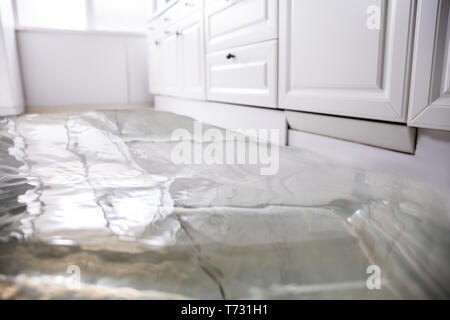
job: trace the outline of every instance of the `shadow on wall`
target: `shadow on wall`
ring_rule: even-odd
[[[418,179],[450,190],[450,132],[430,129],[423,129],[419,128],[418,131],[416,151],[414,155],[373,147],[304,132],[289,130],[289,145],[302,148],[325,155],[335,160],[340,161],[358,167],[371,170],[378,170]]]

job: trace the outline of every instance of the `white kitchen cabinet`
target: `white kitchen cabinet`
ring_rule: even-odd
[[[229,49],[208,54],[207,57],[207,96],[208,100],[234,103],[245,105],[251,105],[276,108],[277,100],[277,40],[270,41]]]
[[[277,38],[278,32],[278,0],[205,0],[205,22],[207,51],[210,52],[268,40]]]
[[[411,94],[409,110],[408,125],[413,126],[450,130],[450,44],[449,1],[427,0],[418,1],[417,18],[411,86]]]
[[[149,51],[148,55],[149,65],[149,89],[151,93],[197,99],[205,99],[205,81],[204,68],[205,62],[203,22],[202,10],[195,10],[192,8],[200,8],[200,0],[193,0],[190,2],[179,2],[173,6],[165,13],[149,26]],[[192,13],[187,15],[183,10]],[[185,17],[181,19],[178,17]]]
[[[178,54],[180,84],[182,88],[181,96],[188,98],[205,99],[205,68],[204,70],[205,60],[203,34],[203,26],[201,12],[187,17],[180,22],[177,27],[178,37]]]
[[[406,122],[407,114],[409,62],[411,54],[412,32],[414,17],[414,8],[412,0],[282,0],[280,4],[279,57],[280,61],[279,78],[279,107],[286,109],[399,122]]]

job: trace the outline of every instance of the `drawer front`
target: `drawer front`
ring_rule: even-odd
[[[200,11],[202,7],[203,0],[180,0],[177,4],[179,12],[179,18],[183,18],[191,14],[192,13]]]
[[[278,0],[206,0],[205,5],[206,42],[208,52],[238,46],[254,43],[277,38],[278,32]]]
[[[231,49],[208,54],[207,59],[207,98],[214,101],[227,102],[248,105],[255,105],[276,108],[277,104],[277,39],[265,42]]]
[[[193,13],[200,11],[202,8],[202,0],[180,0],[174,5],[170,7],[167,11],[163,13],[160,19],[162,24],[163,28],[168,28],[166,27],[173,25],[171,24],[177,23],[182,19]]]
[[[150,37],[156,37],[161,30],[161,19],[159,18],[157,18],[150,23],[147,28],[147,36]]]
[[[172,25],[177,22],[178,18],[178,11],[176,6],[169,8],[164,14],[163,13],[159,19],[161,28],[166,28]]]

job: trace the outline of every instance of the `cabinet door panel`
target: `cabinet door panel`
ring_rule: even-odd
[[[200,14],[196,14],[187,18],[179,24],[179,48],[181,75],[182,96],[189,98],[205,99],[204,61],[205,57],[204,52],[202,18]]]
[[[180,95],[181,90],[180,86],[179,75],[179,65],[177,51],[177,43],[178,38],[175,31],[171,30],[170,31],[166,30],[165,33],[165,37],[162,38],[160,43],[161,47],[161,69],[162,86],[161,93],[169,95]]]
[[[409,70],[408,64],[411,47],[411,32],[414,9],[411,0],[286,0],[280,2],[280,66],[279,107],[289,109],[402,122],[406,122],[406,108],[408,89],[407,77]]]
[[[422,1],[418,2],[417,19],[411,87],[411,96],[409,109],[408,124],[412,126],[450,130],[450,25],[449,20],[450,16],[449,1],[430,0]]]

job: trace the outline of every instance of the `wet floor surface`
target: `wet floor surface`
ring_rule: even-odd
[[[186,117],[150,110],[125,110],[58,114],[29,115],[0,118],[0,298],[175,299],[192,298],[211,299],[396,298],[450,298],[450,207],[447,190],[440,190],[410,179],[348,167],[300,149],[279,148],[279,171],[274,175],[262,175],[260,165],[240,164],[174,164],[172,153],[178,142],[171,137],[174,130],[182,128],[194,131],[194,121]],[[381,273],[381,289],[368,289],[368,280],[375,264]],[[80,287],[74,288],[70,271],[73,266],[79,271]],[[212,142],[194,140],[192,144],[203,148]],[[246,145],[263,144],[247,138]]]

